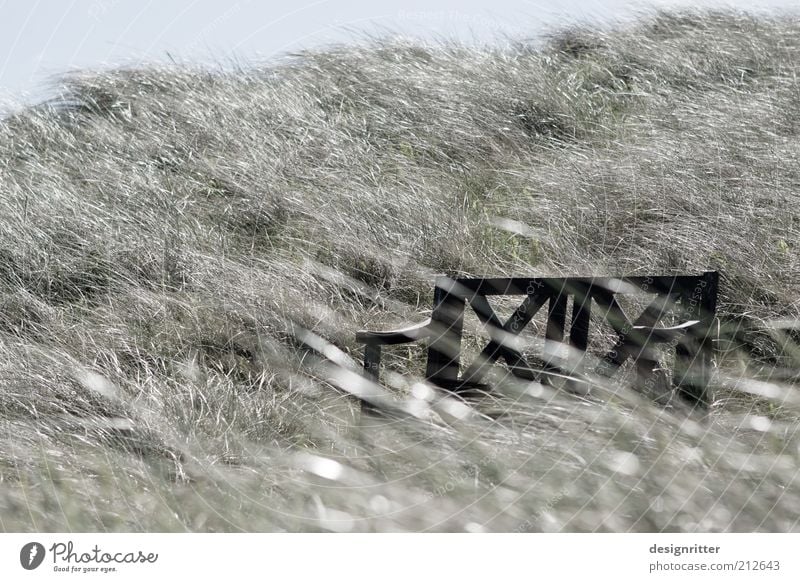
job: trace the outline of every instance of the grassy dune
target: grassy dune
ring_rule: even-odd
[[[796,531],[800,514],[799,360],[793,327],[800,313],[800,85],[800,20],[728,14],[660,14],[618,31],[571,30],[555,33],[544,46],[521,43],[488,48],[385,42],[306,53],[269,66],[223,72],[172,67],[81,74],[65,78],[56,99],[0,120],[0,529],[7,531],[709,531]],[[364,419],[346,392],[360,358],[354,331],[419,320],[430,308],[433,275],[621,275],[710,271],[722,273],[713,406],[707,415],[655,406],[625,383],[598,387],[594,402],[540,386],[518,387],[499,380],[497,398],[477,403],[431,402],[410,388],[423,366],[421,350],[401,346],[389,352],[386,389],[414,405],[412,418]]]

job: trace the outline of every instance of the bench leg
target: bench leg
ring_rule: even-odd
[[[712,367],[709,350],[703,345],[703,341],[692,338],[678,344],[676,348],[676,358],[673,382],[679,395],[690,404],[694,406],[698,405],[704,407],[711,403],[711,396],[708,386],[709,386]]]
[[[428,350],[428,357],[426,371],[426,378],[434,384],[441,382],[445,385],[452,385],[457,383],[460,370],[460,363],[461,341],[465,304],[465,300],[438,287],[434,290],[434,305],[432,315],[432,321],[436,334],[431,338]]]
[[[718,291],[718,273],[710,272],[705,274],[694,289],[687,291],[680,299],[692,319],[700,319],[703,323],[695,333],[690,332],[676,348],[676,359],[673,380],[679,394],[691,405],[705,407],[712,403],[713,397],[709,388],[712,371],[712,353],[713,347],[711,333],[715,314]]]
[[[540,375],[542,384],[551,384],[551,382],[546,372],[562,373],[562,363],[558,354],[563,342],[566,317],[567,303],[568,296],[566,290],[562,290],[558,295],[554,295],[550,298],[548,306],[548,315],[545,332],[545,341],[544,370],[545,374]]]
[[[585,354],[588,347],[588,337],[591,312],[591,296],[586,289],[576,293],[573,303],[569,342],[571,349],[569,357],[572,362],[568,371],[570,375],[579,374],[583,371],[583,356],[578,354]],[[578,394],[585,394],[587,390],[585,385],[569,380],[567,384],[568,391]]]
[[[381,353],[381,344],[365,344],[364,359],[364,372],[366,377],[377,383],[379,382]],[[361,413],[375,411],[375,407],[364,399],[361,399]]]

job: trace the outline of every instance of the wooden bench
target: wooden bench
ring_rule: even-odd
[[[552,373],[578,378],[583,371],[583,359],[574,357],[585,353],[589,344],[590,315],[594,306],[617,334],[616,343],[601,359],[593,372],[610,378],[629,357],[634,360],[638,373],[650,377],[659,369],[659,356],[652,346],[675,342],[675,361],[672,382],[678,393],[691,404],[705,406],[711,401],[708,387],[711,368],[711,334],[716,308],[718,277],[717,272],[707,272],[697,276],[647,276],[612,278],[477,278],[455,279],[440,277],[436,279],[431,317],[418,325],[391,331],[359,331],[356,341],[365,344],[364,371],[372,379],[378,383],[382,346],[402,344],[424,340],[428,341],[426,380],[453,393],[490,388],[482,381],[490,366],[500,358],[504,359],[513,374],[521,379],[541,381]],[[546,303],[547,313],[542,366],[530,366],[517,346],[518,336]],[[461,349],[464,315],[467,304],[474,311],[489,336],[488,342],[472,365],[461,366]],[[624,312],[616,296],[630,293],[648,293],[656,296],[638,317],[631,319]],[[525,297],[507,321],[502,322],[492,308],[487,297],[518,295]],[[669,327],[657,326],[668,312],[682,316],[682,323]],[[569,299],[572,303],[569,336],[564,338]],[[566,358],[558,356],[559,349],[573,355]]]

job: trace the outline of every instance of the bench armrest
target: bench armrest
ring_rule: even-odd
[[[632,326],[635,331],[647,337],[648,342],[661,343],[665,343],[670,341],[675,338],[683,332],[701,323],[699,320],[691,320],[675,326],[665,327]]]
[[[413,342],[432,336],[432,331],[431,327],[432,321],[430,318],[422,323],[397,330],[385,331],[372,331],[364,330],[356,332],[356,341],[360,343],[375,345],[393,345]]]

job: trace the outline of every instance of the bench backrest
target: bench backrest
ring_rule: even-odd
[[[438,278],[435,285],[432,321],[436,331],[430,341],[426,375],[431,381],[444,385],[480,379],[485,361],[492,362],[502,357],[515,370],[528,368],[520,353],[509,345],[508,338],[518,335],[544,305],[548,305],[545,343],[564,341],[568,302],[572,299],[571,322],[568,341],[573,348],[583,351],[587,348],[591,309],[594,304],[618,335],[617,344],[600,360],[610,374],[648,342],[648,337],[664,315],[679,309],[686,319],[698,322],[692,326],[688,337],[677,346],[674,382],[690,400],[705,401],[710,369],[710,334],[716,310],[718,275],[715,271],[695,276],[645,276],[614,278],[603,277],[535,278]],[[460,349],[464,312],[468,304],[488,330],[491,340],[481,353],[481,357],[461,375]],[[645,292],[656,296],[640,315],[632,320],[626,316],[615,296],[619,294]],[[487,296],[524,295],[525,299],[506,322],[500,321],[488,301]]]

